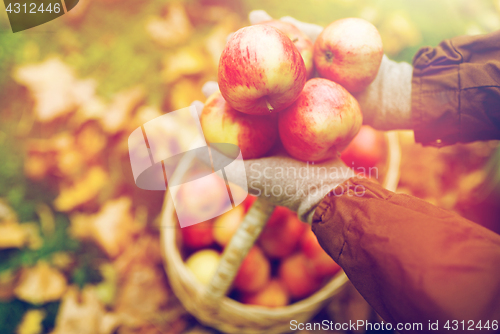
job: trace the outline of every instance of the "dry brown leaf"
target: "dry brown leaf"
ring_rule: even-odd
[[[119,289],[115,310],[120,315],[124,322],[124,325],[131,327],[139,327],[149,323],[150,319],[155,319],[157,312],[167,304],[169,294],[168,289],[164,280],[164,273],[157,268],[140,264],[133,266],[126,277],[124,282]]]
[[[32,65],[25,65],[14,70],[13,77],[18,83],[28,87],[35,100],[35,106],[34,111],[37,118],[40,122],[49,122],[74,110],[85,103],[91,97],[95,95],[95,82],[92,80],[80,80],[76,79],[73,70],[58,58],[50,58],[43,62]]]
[[[17,328],[17,334],[37,334],[42,333],[43,329],[42,322],[46,315],[43,310],[32,309],[27,311],[24,315],[20,323]]]
[[[96,215],[75,214],[70,217],[71,224],[70,231],[71,236],[78,239],[93,239],[110,257],[114,257],[119,254],[131,243],[133,234],[137,232],[141,227],[135,222],[131,214],[130,209],[132,204],[130,198],[125,197],[107,202]]]
[[[28,268],[23,268],[20,275],[19,281],[14,291],[16,297],[24,301],[34,304],[41,304],[60,299],[63,294],[66,290],[67,286],[66,278],[58,270],[51,267],[44,261],[39,261],[34,267]]]
[[[60,193],[53,203],[56,209],[63,212],[69,211],[80,205],[85,203],[95,198],[100,191],[106,184],[109,180],[108,175],[101,166],[94,166],[80,179],[72,184],[61,186]]]
[[[151,266],[156,266],[162,263],[161,251],[159,238],[148,234],[145,234],[138,238],[138,240],[134,242],[134,246],[126,248],[124,252],[114,261],[114,266],[120,277],[127,277],[134,266],[141,264]]]
[[[0,273],[0,301],[7,301],[11,300],[14,296],[14,290],[17,280],[18,275],[14,270],[8,269],[1,272]]]
[[[56,320],[56,325],[53,334],[106,334],[113,333],[116,328],[120,323],[120,319],[112,313],[107,313],[98,298],[94,287],[90,286],[86,286],[80,293],[76,287],[70,287],[64,296]]]
[[[147,20],[146,27],[147,32],[152,38],[155,41],[163,46],[171,47],[172,46],[177,45],[188,40],[193,31],[193,28],[182,4],[174,3],[168,6],[168,12],[165,18],[156,17],[152,17]]]
[[[91,234],[93,239],[103,248],[110,257],[114,257],[124,250],[127,246],[131,244],[132,239],[132,235],[136,232],[138,227],[134,224],[134,220],[130,212],[131,204],[132,204],[130,198],[126,197],[107,202],[95,216],[93,217]]]

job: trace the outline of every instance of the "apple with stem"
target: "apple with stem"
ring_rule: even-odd
[[[349,92],[354,93],[363,91],[375,78],[378,72],[383,56],[383,47],[381,37],[378,31],[374,25],[367,21],[359,18],[345,18],[333,22],[324,29],[315,41],[313,54],[315,67],[321,77],[334,81],[346,88]]]
[[[302,90],[306,81],[306,68],[301,55],[291,40],[285,34],[274,27],[259,24],[240,29],[231,35],[221,56],[218,69],[218,84],[223,97],[233,108],[241,112],[256,115],[264,115],[281,111],[294,102]]]

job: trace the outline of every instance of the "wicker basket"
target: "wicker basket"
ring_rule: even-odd
[[[243,304],[225,296],[228,291],[241,263],[263,228],[274,208],[263,200],[259,199],[252,206],[234,236],[223,252],[219,266],[209,286],[204,286],[197,282],[192,274],[185,266],[178,247],[178,224],[171,196],[166,193],[161,219],[161,238],[166,270],[172,289],[186,309],[202,323],[228,333],[279,333],[290,332],[290,321],[307,322],[334,296],[339,292],[348,279],[342,271],[332,278],[325,286],[309,297],[293,304],[284,307],[274,308],[268,308]],[[388,151],[385,176],[383,182],[384,187],[395,192],[399,178],[400,150],[397,132],[387,132]]]

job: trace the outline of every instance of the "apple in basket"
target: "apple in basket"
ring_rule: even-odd
[[[219,87],[223,97],[232,107],[241,112],[258,115],[267,115],[273,112],[278,112],[289,106],[299,95],[306,81],[306,68],[301,55],[294,44],[285,34],[274,27],[260,24],[241,28],[230,37],[223,51],[219,62],[218,73],[218,79]]]
[[[234,234],[237,230],[244,217],[245,211],[243,205],[239,205],[233,209],[223,214],[215,219],[213,225],[213,233],[215,241],[221,246],[224,247],[228,244]]]
[[[184,245],[189,248],[194,250],[207,247],[213,244],[214,240],[213,227],[213,221],[205,221],[200,223],[182,228],[180,229]]]
[[[271,267],[269,260],[265,256],[261,249],[257,246],[252,246],[252,247],[243,261],[233,282],[235,288],[242,292],[247,292],[252,293],[260,290],[267,285],[270,279]]]
[[[345,148],[358,132],[362,124],[362,115],[358,103],[352,95],[340,85],[327,79],[315,78],[307,82],[298,99],[290,107],[279,113],[279,134],[284,147],[291,156],[297,159],[305,161],[319,161],[335,157],[341,150]]]
[[[328,255],[320,245],[318,241],[316,236],[309,227],[302,237],[301,243],[301,247],[302,251],[309,260],[311,265],[311,269],[314,275],[321,278],[332,276],[336,273],[341,269],[339,265]]]
[[[276,207],[273,213],[269,219],[258,240],[259,244],[267,256],[273,259],[283,258],[291,254],[297,247],[306,226],[306,224],[300,221],[292,211],[284,207]]]
[[[320,288],[322,280],[315,276],[310,267],[309,260],[304,253],[298,252],[283,260],[279,268],[279,277],[284,283],[292,298],[295,299],[301,299],[309,296]]]
[[[262,289],[254,293],[243,293],[240,299],[243,303],[248,304],[269,307],[282,307],[288,305],[290,300],[290,297],[286,287],[282,281],[278,279],[274,278]]]
[[[315,41],[313,54],[315,66],[320,76],[333,81],[341,85],[352,93],[360,92],[366,88],[375,78],[378,72],[383,56],[383,49],[381,37],[375,26],[368,21],[358,18],[345,18],[333,22],[324,29]]]

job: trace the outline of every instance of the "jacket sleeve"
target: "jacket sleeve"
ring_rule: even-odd
[[[422,323],[425,332],[430,321],[439,320],[440,330],[447,320],[487,320],[500,322],[500,235],[463,218],[456,214],[439,208],[412,196],[394,193],[369,180],[354,177],[343,183],[323,199],[314,214],[312,228],[323,248],[341,266],[356,288],[385,321],[393,323]]]
[[[416,141],[426,145],[433,145],[438,146],[480,140],[500,139],[500,31],[485,35],[471,36],[461,36],[444,41],[436,48],[427,47],[420,49],[414,58],[413,63],[414,68],[412,82],[412,119]]]

